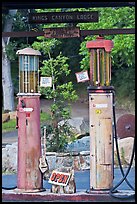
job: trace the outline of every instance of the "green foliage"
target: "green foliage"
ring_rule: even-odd
[[[26,22],[27,22],[27,18],[26,14],[28,13],[28,10],[23,9],[23,10],[18,11],[20,10],[18,10],[14,18],[13,27],[13,31],[19,31],[17,30],[23,31],[28,30],[29,26]]]
[[[49,55],[54,53],[53,52],[53,51],[55,48],[56,47],[60,44],[60,41],[56,39],[51,39],[53,40],[49,39],[44,40],[46,39],[42,36],[38,37],[37,38],[38,41],[35,41],[32,46],[33,46],[33,48],[38,50],[41,51],[42,54],[46,56],[45,57],[49,58]]]
[[[65,121],[63,125],[57,125],[59,126],[55,128],[50,124],[46,125],[46,147],[47,151],[51,152],[53,151],[57,152],[56,151],[60,152],[64,151],[68,143],[71,141],[71,142],[75,140],[76,139],[73,132],[72,131],[71,126],[68,125],[66,121]],[[44,135],[44,126],[42,126],[41,129]]]
[[[17,50],[22,49],[26,47],[29,47],[29,45],[25,43],[20,41],[17,41],[13,40],[15,41],[11,41],[7,44],[5,49],[8,57],[11,62],[13,62],[18,59],[18,55],[16,54]]]
[[[63,56],[61,52],[55,57],[54,49],[60,44],[60,41],[53,39],[47,40],[39,37],[38,40],[42,41],[40,42],[34,42],[33,47],[34,48],[39,50],[43,52],[44,55],[46,55],[46,58],[42,63],[43,66],[40,67],[40,74],[43,76],[48,77],[52,77],[52,87],[43,88],[42,86],[40,89],[41,93],[45,98],[49,99],[53,99],[53,103],[50,108],[51,112],[51,119],[52,123],[50,127],[48,128],[51,132],[47,134],[48,141],[50,144],[50,149],[52,149],[52,151],[62,151],[65,147],[65,146],[68,141],[68,130],[69,130],[67,125],[59,126],[59,122],[62,120],[66,120],[70,118],[71,113],[70,106],[70,101],[74,101],[78,99],[77,98],[76,92],[73,88],[73,84],[71,81],[67,81],[67,78],[70,73],[70,71],[68,63],[68,57]],[[50,136],[53,135],[53,137]]]
[[[5,20],[7,20],[13,18],[13,26],[11,27],[13,27],[12,31],[26,31],[30,28],[28,28],[28,24],[25,22],[27,11],[25,10],[21,10],[23,11],[17,11],[16,15],[13,17],[13,16],[8,14],[4,15],[3,16],[3,30],[4,28]],[[27,39],[28,38],[16,38],[12,37],[8,43],[8,45],[6,45],[6,51],[8,58],[12,61],[16,60],[17,58],[16,51],[19,49],[21,49],[27,46],[28,46]]]
[[[18,64],[14,61],[15,62],[11,63],[11,75],[14,88],[14,94],[16,95],[19,91],[19,71]],[[14,102],[15,104],[17,100],[14,100]]]
[[[42,123],[46,121],[49,121],[51,119],[50,114],[49,114],[45,112],[41,112],[40,115],[40,122]]]

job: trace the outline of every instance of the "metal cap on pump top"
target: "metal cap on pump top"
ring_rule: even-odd
[[[100,36],[96,38],[96,40],[91,41],[87,42],[86,47],[87,48],[97,48],[95,49],[100,48],[104,48],[106,52],[110,52],[114,46],[113,41],[111,40],[107,40],[103,38],[105,37],[100,37]]]
[[[25,48],[17,51],[16,54],[21,55],[32,55],[41,56],[41,53],[37,50],[31,49],[33,48],[27,47],[29,48]]]

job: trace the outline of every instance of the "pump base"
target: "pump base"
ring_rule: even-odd
[[[5,201],[9,202],[10,201],[14,202],[15,201],[42,201],[47,202],[45,201],[57,202],[55,201],[59,202],[72,201],[76,202],[81,201],[88,201],[96,202],[94,201],[101,202],[130,202],[135,202],[135,198],[134,197],[127,199],[118,199],[109,195],[108,193],[104,194],[99,193],[97,194],[91,193],[87,193],[84,191],[79,191],[73,194],[59,194],[51,193],[49,189],[48,189],[44,192],[30,193],[24,192],[26,193],[18,193],[12,190],[3,190],[2,193],[2,200]],[[126,189],[123,193],[127,194],[127,193]],[[128,193],[130,192],[128,189]]]
[[[16,188],[15,190],[14,188],[14,192],[19,193],[34,193],[46,191],[47,190],[43,188],[39,189],[20,189]]]
[[[102,194],[109,194],[110,190],[106,189],[108,190],[98,190],[93,189],[85,191],[90,194],[97,194],[95,195]]]

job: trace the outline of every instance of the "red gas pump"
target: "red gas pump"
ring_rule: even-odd
[[[114,87],[110,86],[111,78],[111,60],[110,53],[114,43],[110,40],[106,40],[102,37],[97,37],[97,40],[87,42],[86,46],[89,50],[90,54],[90,86],[88,87],[89,99],[89,113],[90,135],[90,191],[96,191],[102,192],[100,191],[108,190],[112,187],[113,181],[113,139],[112,132],[113,110],[113,99]]]
[[[38,71],[39,63],[39,57],[41,54],[40,52],[31,48],[27,48],[16,51],[19,56],[19,92],[17,95],[18,99],[17,114],[17,122],[16,127],[18,130],[18,158],[17,181],[17,190],[28,192],[32,192],[41,191],[43,188],[43,181],[42,174],[39,168],[39,159],[41,156],[41,146],[40,123],[40,94],[38,89],[39,81]]]

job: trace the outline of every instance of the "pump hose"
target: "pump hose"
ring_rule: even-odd
[[[115,137],[115,141],[117,154],[119,164],[122,175],[124,176],[124,172],[122,167],[120,157],[118,145],[117,136],[116,122],[115,109],[114,100],[113,103],[113,116],[114,120],[115,134],[114,133]],[[135,190],[132,185],[128,182],[127,177],[125,180],[129,186],[132,190]],[[134,157],[134,148],[132,149],[133,151],[133,153],[132,153]],[[114,92],[113,94],[113,100],[114,98]]]
[[[2,187],[2,189],[6,190],[10,190],[15,189],[18,187],[16,186],[12,187],[9,188],[7,187]]]
[[[134,142],[132,152],[130,163],[126,173],[124,173],[121,163],[119,151],[117,137],[116,122],[115,112],[114,97],[114,91],[113,94],[113,112],[114,124],[115,140],[117,155],[120,168],[123,178],[119,181],[117,185],[111,188],[109,194],[114,197],[116,198],[125,199],[131,198],[135,196],[135,194],[129,195],[118,195],[120,196],[113,194],[119,192],[114,190],[124,181],[126,181],[126,182],[133,191],[135,191],[135,188],[131,185],[127,179],[127,176],[131,168],[134,156],[135,148],[135,140]]]

